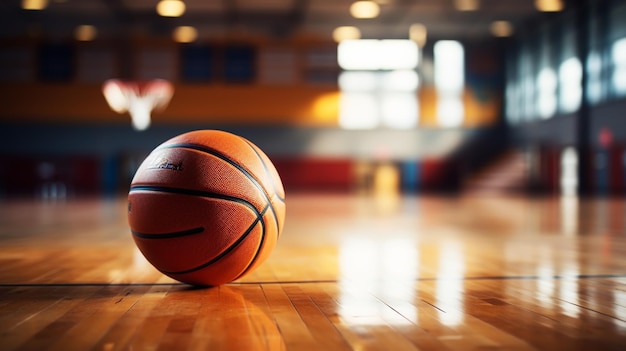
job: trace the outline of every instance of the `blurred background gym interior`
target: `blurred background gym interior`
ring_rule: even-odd
[[[626,184],[626,131],[623,120],[626,98],[626,1],[443,0],[439,1],[380,0],[366,3],[364,14],[349,0],[252,0],[218,1],[185,0],[180,14],[164,12],[168,1],[84,0],[10,1],[0,3],[0,199],[23,197],[51,199],[125,194],[138,163],[159,143],[182,132],[197,129],[223,129],[244,136],[260,146],[273,159],[289,192],[370,192],[382,189],[406,193],[511,192],[541,194],[575,194],[622,195]],[[152,123],[143,131],[132,127],[128,113],[118,114],[109,108],[101,90],[104,81],[113,78],[131,81],[170,80],[175,90],[168,107],[152,114]]]
[[[286,350],[623,350],[626,343],[626,77],[626,0],[1,0],[0,5],[0,346],[4,350]],[[243,136],[259,146],[273,161],[285,185],[287,213],[283,232],[268,260],[234,282],[210,289],[190,289],[155,270],[134,245],[127,218],[129,184],[140,163],[157,145],[179,134],[198,129],[221,129]],[[232,253],[259,222],[259,218],[225,251],[198,264],[197,271]],[[158,240],[202,232],[202,228],[158,236]],[[211,245],[215,233],[207,230],[201,238]],[[257,253],[270,241],[260,236]]]

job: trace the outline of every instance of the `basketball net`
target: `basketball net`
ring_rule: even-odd
[[[124,81],[117,79],[111,79],[104,82],[102,90],[106,100],[112,110],[118,113],[123,113],[128,112],[131,117],[133,127],[137,130],[145,130],[150,126],[151,120],[151,113],[153,110],[160,111],[164,110],[167,106],[175,90],[169,81],[161,79],[152,80],[142,83],[131,81]]]

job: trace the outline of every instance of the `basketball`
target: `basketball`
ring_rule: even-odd
[[[201,130],[178,135],[155,148],[141,164],[132,180],[128,198],[128,219],[133,238],[138,248],[149,262],[162,273],[181,282],[195,285],[214,286],[237,280],[257,267],[267,258],[275,246],[283,227],[285,216],[285,194],[279,175],[269,158],[256,145],[241,137],[227,132],[214,130]]]

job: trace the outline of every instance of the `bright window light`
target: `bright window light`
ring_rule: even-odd
[[[419,58],[418,56],[419,50],[416,43],[410,40],[381,40],[379,44],[380,64],[381,69],[397,70],[400,69],[406,70],[407,69],[413,69],[417,67]]]
[[[383,69],[387,70],[404,69],[413,69],[417,67],[419,55],[419,50],[416,43],[410,40],[344,40],[338,46],[338,62],[341,68],[348,70],[376,70]]]
[[[418,85],[418,75],[414,70],[382,72],[376,71],[349,71],[341,73],[339,79],[339,84],[342,95],[340,118],[341,126],[348,129],[368,129],[383,126],[398,129],[412,128],[416,126],[419,118],[419,112],[416,92]]]
[[[338,45],[338,63],[343,69],[352,70],[374,70],[379,69],[380,65],[378,40],[345,40]]]
[[[578,159],[576,149],[572,147],[568,147],[561,153],[561,175],[560,179],[561,191],[563,195],[575,195],[576,193],[578,183],[577,168]]]
[[[392,93],[384,94],[381,98],[381,106],[382,124],[388,127],[398,129],[407,129],[416,127],[418,119],[418,103],[414,93],[407,92],[405,93]]]
[[[437,113],[438,121],[440,126],[449,128],[458,127],[462,125],[464,117],[464,109],[462,101],[460,96],[453,96],[439,95],[437,102]]]
[[[371,93],[353,92],[342,92],[340,100],[340,104],[339,123],[342,128],[347,129],[372,129],[378,127],[379,123],[379,108],[375,94]]]
[[[446,41],[438,41],[434,46],[434,76],[438,99],[437,104],[437,116],[439,124],[444,127],[456,127],[461,126],[464,119],[464,108],[462,100],[462,95],[464,88],[464,50],[461,42],[445,40]]]
[[[582,94],[582,90],[581,86],[582,82],[582,66],[580,62],[575,56],[562,62],[559,68],[559,81],[560,87],[559,102],[562,111],[567,113],[577,110],[580,105]]]
[[[339,86],[342,91],[374,91],[379,90],[383,91],[406,92],[415,92],[419,85],[419,78],[417,72],[410,70],[399,70],[397,71],[382,72],[372,71],[346,71],[341,73],[339,77]]]
[[[621,38],[613,43],[611,52],[611,56],[613,61],[616,65],[626,65],[626,38]]]
[[[402,129],[416,127],[419,116],[419,111],[416,91],[419,85],[419,77],[415,70],[417,66],[419,57],[419,48],[415,42],[410,40],[345,40],[338,45],[338,63],[345,71],[339,75],[339,86],[342,93],[340,101],[339,123],[342,128],[349,129],[373,129],[381,126]]]
[[[598,103],[602,98],[602,83],[601,79],[602,69],[602,59],[600,55],[597,51],[592,51],[589,55],[587,59],[588,87],[588,98],[590,103]]]
[[[345,72],[342,72],[339,77],[339,86],[341,91],[347,91],[352,92],[365,91],[372,92],[376,90],[378,86],[378,78],[376,72],[366,71],[349,71]]]
[[[617,95],[622,96],[626,95],[626,38],[621,38],[613,43],[611,52],[611,56],[614,66],[614,70],[612,79],[612,83],[614,90]]]
[[[557,106],[557,97],[556,93],[557,85],[557,78],[554,70],[548,67],[544,67],[538,74],[536,83],[537,93],[537,111],[540,117],[545,119],[551,117],[555,114]]]
[[[519,113],[517,103],[518,94],[516,84],[510,82],[506,84],[506,105],[505,103],[507,121],[514,125],[518,121],[519,117]]]
[[[527,70],[521,80],[521,88],[522,94],[520,104],[520,111],[524,119],[530,120],[536,117],[537,113],[537,103],[536,96],[542,94],[536,94],[540,89],[536,86],[537,82],[535,75],[528,70]],[[554,107],[556,110],[556,91],[553,91],[550,96],[553,101]],[[554,87],[556,87],[556,78],[554,78]],[[552,70],[550,73],[555,74]],[[553,113],[548,116],[549,118]]]
[[[438,91],[460,92],[463,88],[464,84],[464,51],[462,45],[457,41],[439,41],[434,45],[435,73],[435,85]]]
[[[626,66],[620,66],[615,68],[613,75],[613,83],[614,89],[617,95],[621,96],[626,95]]]
[[[395,70],[397,71],[386,72],[380,76],[381,80],[381,88],[387,91],[393,91],[412,92],[416,91],[419,85],[419,77],[416,71],[412,70]]]

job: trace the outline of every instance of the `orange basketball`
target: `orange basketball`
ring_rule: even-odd
[[[189,284],[214,286],[236,280],[252,270],[266,259],[274,247],[283,227],[285,215],[284,190],[277,171],[267,156],[256,146],[246,139],[230,133],[214,130],[201,130],[179,135],[158,146],[142,163],[132,181],[128,199],[128,218],[134,241],[147,260],[160,271],[170,277]]]

